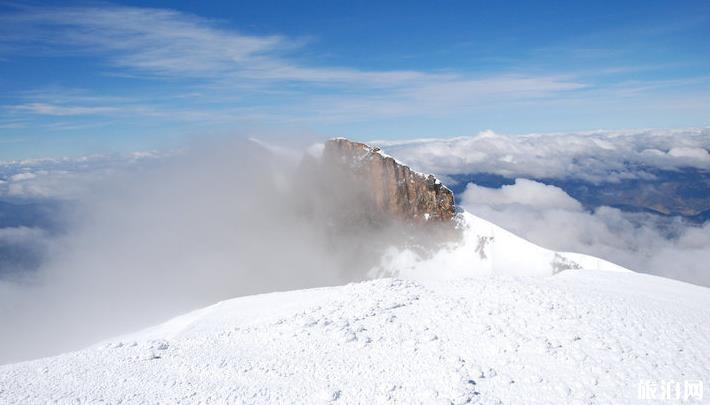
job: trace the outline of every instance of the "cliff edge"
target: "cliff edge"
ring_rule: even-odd
[[[423,174],[415,171],[382,152],[379,148],[342,138],[327,140],[323,149],[322,162],[327,169],[346,174],[347,181],[354,181],[354,186],[366,191],[366,202],[371,209],[390,218],[394,218],[407,222],[448,222],[455,216],[454,194],[432,175]]]

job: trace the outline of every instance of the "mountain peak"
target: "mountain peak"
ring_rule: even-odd
[[[427,175],[416,171],[382,152],[379,148],[342,138],[335,138],[327,141],[323,151],[323,162],[328,170],[337,170],[351,173],[350,179],[366,189],[370,207],[378,212],[397,219],[415,223],[431,221],[442,222],[450,221],[455,216],[454,194],[431,174]]]

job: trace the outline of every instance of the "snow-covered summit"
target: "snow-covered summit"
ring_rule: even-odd
[[[72,402],[263,403],[635,403],[638,384],[644,380],[703,380],[710,366],[708,291],[702,288],[637,273],[587,272],[564,272],[550,279],[491,275],[458,280],[417,282],[394,279],[381,279],[346,286],[277,293],[234,299],[179,317],[160,326],[80,351],[45,359],[0,367],[0,403]]]
[[[257,403],[639,403],[639,383],[672,381],[704,381],[710,367],[710,289],[624,270],[608,262],[586,256],[544,250],[474,216],[463,214],[464,239],[424,258],[411,251],[391,251],[372,274],[396,276],[342,286],[267,294],[233,299],[184,315],[147,330],[109,340],[78,352],[0,367],[0,403],[80,402]]]
[[[493,274],[531,276],[551,276],[565,270],[573,271],[592,270],[619,272],[632,272],[627,269],[602,259],[572,252],[557,252],[543,248],[515,235],[504,229],[464,211],[457,218],[463,236],[460,241],[450,243],[433,253],[420,254],[413,250],[392,248],[383,256],[380,265],[372,269],[370,275],[374,277],[383,277],[392,276],[418,280],[439,279],[459,279],[482,274]]]

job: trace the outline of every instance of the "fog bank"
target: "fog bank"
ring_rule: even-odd
[[[16,361],[80,348],[101,339],[140,328],[199,307],[237,296],[272,291],[340,284],[364,278],[370,265],[377,260],[379,250],[403,238],[394,224],[358,220],[367,216],[350,187],[331,173],[325,178],[315,165],[301,165],[299,151],[268,148],[255,142],[222,139],[195,145],[150,170],[116,173],[80,196],[78,206],[67,219],[70,224],[66,234],[51,241],[47,261],[36,271],[18,280],[0,282],[0,321],[6,333],[0,334],[0,362]]]

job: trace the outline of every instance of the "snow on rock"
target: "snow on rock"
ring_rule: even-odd
[[[122,403],[433,403],[634,403],[640,380],[703,380],[710,369],[710,289],[632,272],[565,271],[551,277],[537,277],[483,274],[456,280],[411,281],[396,279],[382,279],[336,287],[267,294],[230,300],[179,317],[154,328],[76,352],[0,367],[0,403],[91,402]]]

